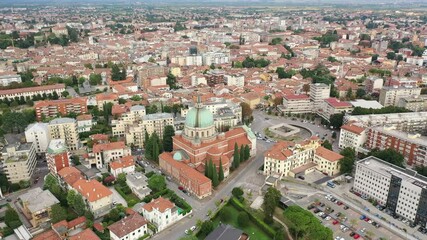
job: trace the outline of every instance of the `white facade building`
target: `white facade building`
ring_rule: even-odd
[[[285,113],[293,113],[291,114],[300,113],[311,113],[313,110],[313,102],[310,101],[310,97],[304,94],[298,95],[290,94],[292,95],[285,95],[283,98],[283,108],[279,108]]]
[[[322,107],[323,103],[323,100],[329,98],[330,96],[330,85],[328,85],[321,83],[313,83],[315,84],[310,84],[310,99],[313,103],[314,107],[312,111],[317,112],[318,109]]]
[[[42,123],[37,122],[29,125],[27,127],[25,131],[25,135],[27,143],[28,142],[33,142],[35,145],[35,149],[37,154],[44,153],[46,152],[48,145],[50,141],[50,137],[48,129],[48,123]]]
[[[421,92],[421,88],[419,88],[411,86],[401,86],[403,87],[396,86],[392,86],[390,87],[383,87],[380,92],[379,101],[384,107],[391,106],[397,106],[398,103],[401,98],[405,98],[409,97],[420,96]]]
[[[22,144],[19,142],[14,143],[8,143],[4,148],[2,152],[1,158],[4,164],[4,171],[8,179],[12,183],[18,183],[22,180],[25,181],[29,181],[34,172],[37,162],[36,158],[35,143],[26,143]]]
[[[224,78],[226,85],[231,86],[244,87],[245,81],[244,75],[224,75]]]
[[[353,191],[359,194],[363,197],[371,198],[377,201],[381,205],[385,206],[391,212],[407,219],[416,224],[426,227],[427,219],[427,178],[417,174],[414,170],[400,168],[372,156],[356,162],[356,170],[353,188]]]
[[[0,85],[5,86],[9,86],[9,85],[14,82],[19,83],[23,82],[22,81],[21,76],[17,74],[13,73],[0,73]]]
[[[341,126],[341,128],[339,140],[339,148],[343,149],[348,147],[351,148],[355,149],[356,152],[363,152],[363,146],[367,139],[365,128],[352,124],[346,124]]]
[[[163,230],[183,217],[183,215],[178,214],[178,208],[170,200],[160,197],[152,200],[150,203],[145,204],[142,208],[142,213],[145,218],[150,222],[156,225],[159,232]]]
[[[133,213],[135,214],[130,215],[111,225],[107,228],[110,230],[110,240],[136,240],[141,239],[144,235],[148,233],[148,223],[146,219],[137,213]]]

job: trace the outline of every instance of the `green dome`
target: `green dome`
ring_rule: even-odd
[[[195,107],[191,109],[190,109],[186,117],[185,125],[192,128],[205,128],[213,126],[214,124],[213,116],[211,112],[204,107],[200,108]]]

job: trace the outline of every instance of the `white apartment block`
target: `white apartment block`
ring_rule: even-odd
[[[421,88],[419,88],[411,86],[392,86],[390,87],[383,87],[380,92],[379,101],[384,107],[391,106],[397,106],[398,103],[401,98],[411,97],[418,96],[421,94]]]
[[[392,212],[407,219],[416,224],[426,227],[427,219],[427,178],[417,174],[415,171],[408,169],[403,169],[371,156],[356,163],[356,170],[353,188],[355,192],[378,201],[378,203],[384,206]]]
[[[170,59],[172,64],[176,64],[180,66],[201,66],[203,65],[202,56],[198,55],[193,55],[189,56],[179,56],[171,57],[171,59]]]
[[[28,142],[33,142],[35,145],[35,149],[37,154],[45,153],[47,149],[48,145],[50,141],[50,136],[48,128],[48,123],[40,123],[36,122],[29,125],[27,127],[25,131],[25,135],[27,143]]]
[[[141,172],[133,172],[135,173],[127,174],[126,177],[126,182],[129,187],[136,196],[140,199],[142,199],[149,194],[150,194],[151,190],[148,186],[147,178],[144,173],[143,175]]]
[[[152,223],[157,227],[158,231],[162,231],[163,230],[174,223],[184,217],[178,213],[178,208],[170,200],[160,197],[152,200],[150,203],[145,204],[142,208],[142,214],[148,221]]]
[[[1,158],[4,164],[4,171],[6,175],[8,180],[12,183],[18,183],[22,180],[25,181],[29,181],[34,172],[37,163],[35,145],[34,143],[24,143],[16,142],[14,143],[8,143],[4,148],[2,152]]]
[[[25,98],[26,99],[27,97],[31,98],[39,94],[41,95],[46,94],[46,95],[53,94],[55,91],[58,95],[62,95],[60,94],[65,91],[65,85],[63,84],[57,84],[53,85],[45,85],[33,87],[26,88],[10,89],[4,90],[0,90],[0,99],[6,99],[4,98],[13,99],[16,97],[20,98],[21,96]]]
[[[323,100],[323,103],[322,108],[317,110],[317,113],[323,118],[328,121],[329,121],[331,116],[335,114],[344,113],[348,113],[352,111],[354,107],[350,103],[345,101],[341,101],[335,98],[328,98]]]
[[[191,86],[197,86],[201,84],[207,85],[207,81],[205,77],[203,76],[198,76],[195,75],[191,76]]]
[[[17,74],[13,73],[0,73],[0,85],[3,86],[7,86],[14,82],[19,83],[23,82],[22,81],[21,76]]]
[[[90,115],[80,115],[76,117],[77,123],[77,129],[78,133],[87,132],[89,132],[94,124],[94,123],[92,120],[92,116]]]
[[[364,145],[367,139],[366,130],[365,128],[349,123],[351,124],[346,124],[341,126],[341,129],[339,139],[339,148],[341,149],[348,148],[346,147],[352,148],[357,152],[365,152],[363,149],[363,145]]]
[[[48,125],[48,128],[50,139],[65,139],[65,142],[69,149],[70,150],[75,150],[79,149],[79,139],[77,127],[77,122],[75,119],[69,118],[58,118],[51,120]]]
[[[313,111],[316,112],[317,112],[317,110],[323,106],[323,100],[326,99],[330,97],[330,85],[328,85],[321,83],[313,83],[315,84],[310,84],[310,99],[313,103],[314,107]]]
[[[425,95],[418,95],[420,96],[404,97],[400,98],[400,99],[397,104],[398,107],[402,107],[412,111],[414,112],[427,111],[427,96]]]
[[[285,95],[283,98],[283,107],[280,108],[282,112],[286,113],[290,113],[294,114],[299,113],[311,113],[313,110],[313,102],[310,101],[310,97],[306,95],[302,94],[300,95],[296,95],[290,94],[292,95]]]
[[[228,75],[224,75],[224,78],[226,85],[230,86],[243,87],[244,87],[245,81],[244,75],[230,75],[226,74]]]
[[[349,115],[345,115],[343,120],[344,124],[351,122],[355,122],[358,125],[364,127],[380,126],[387,125],[396,127],[396,130],[408,132],[424,132],[427,128],[427,112],[410,112],[408,113],[401,113],[381,114],[355,115],[357,116]]]
[[[89,157],[95,157],[88,160],[92,166],[96,164],[96,168],[100,169],[107,166],[112,161],[117,160],[123,157],[131,155],[131,151],[129,147],[126,146],[124,142],[110,142],[112,143],[107,143],[97,144],[93,146],[92,153],[94,154],[90,154]]]
[[[230,57],[229,53],[215,52],[208,52],[202,54],[202,61],[203,65],[208,66],[212,64],[216,64],[214,65],[220,64],[224,64],[229,63],[230,59]]]

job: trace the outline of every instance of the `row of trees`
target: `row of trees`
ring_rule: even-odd
[[[249,159],[250,157],[250,149],[248,145],[240,145],[240,151],[237,143],[235,143],[233,156],[233,160],[231,168],[231,170],[234,170],[236,169],[241,165],[239,164]]]
[[[214,187],[215,189],[224,179],[224,173],[222,164],[222,160],[220,159],[218,168],[218,172],[217,170],[217,166],[212,161],[212,159],[211,158],[207,164],[205,161],[205,176],[212,180],[212,184]]]
[[[152,160],[158,162],[158,158],[159,154],[163,152],[163,151],[170,152],[173,150],[173,142],[172,137],[175,136],[175,132],[173,126],[169,125],[167,125],[164,130],[163,133],[162,139],[158,136],[157,132],[153,132],[151,135],[146,132],[145,133],[145,137],[143,145],[145,150],[145,157],[150,160]]]
[[[331,75],[329,69],[323,65],[319,64],[313,70],[309,69],[303,68],[300,72],[304,79],[309,78],[313,79],[313,83],[324,83],[328,85],[330,85],[335,81],[335,77]]]
[[[294,74],[295,76],[295,71],[291,70],[289,71],[285,71],[283,67],[279,67],[276,69],[276,73],[277,73],[279,78],[281,79],[286,78],[291,78]]]
[[[337,33],[336,29],[335,31],[329,31],[321,36],[319,37],[315,37],[312,39],[319,41],[320,45],[320,47],[325,48],[330,46],[330,43],[338,41],[339,37],[337,34]]]
[[[402,107],[392,106],[388,106],[380,109],[365,108],[359,107],[355,107],[352,112],[352,115],[362,115],[375,114],[379,114],[398,113],[411,112],[411,111],[407,109]]]
[[[263,68],[269,65],[270,63],[270,61],[263,58],[257,59],[252,58],[247,56],[245,60],[241,62],[237,61],[236,62],[232,62],[232,66],[235,68]]]

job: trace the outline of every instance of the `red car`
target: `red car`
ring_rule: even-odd
[[[367,217],[363,220],[366,222],[367,222],[371,219]]]
[[[360,235],[358,234],[356,234],[352,237],[355,239],[361,238],[360,237]]]
[[[179,186],[178,189],[182,191],[183,190],[185,189],[181,186]]]
[[[336,220],[335,220],[331,223],[334,225],[338,224],[340,222]]]
[[[343,205],[343,202],[339,201],[338,200],[337,205],[341,206],[339,205]]]

